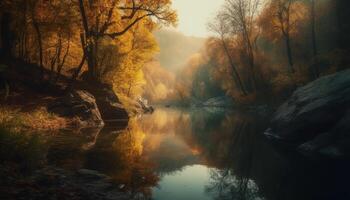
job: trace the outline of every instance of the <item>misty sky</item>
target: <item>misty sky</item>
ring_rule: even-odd
[[[212,19],[215,14],[220,8],[224,1],[225,0],[173,0],[173,8],[178,11],[179,19],[178,27],[175,29],[181,32],[188,36],[206,37],[210,35],[207,29],[207,24],[210,19]]]

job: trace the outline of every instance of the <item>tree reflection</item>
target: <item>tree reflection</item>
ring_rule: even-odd
[[[153,190],[157,185],[162,177],[175,174],[187,166],[200,165],[210,168],[210,181],[205,183],[208,196],[218,200],[231,200],[270,199],[318,199],[321,193],[327,193],[327,188],[343,188],[347,186],[339,183],[333,177],[341,177],[345,173],[331,175],[339,170],[329,170],[327,166],[322,167],[313,163],[287,156],[278,151],[265,141],[262,132],[266,127],[267,117],[262,118],[245,113],[235,112],[227,113],[223,112],[189,111],[183,111],[167,109],[158,109],[153,115],[149,115],[136,119],[131,119],[128,128],[124,130],[107,129],[99,130],[87,130],[77,133],[68,132],[55,136],[50,143],[48,154],[49,163],[76,169],[85,168],[95,170],[108,175],[118,184],[120,189],[130,194],[130,199],[151,199]],[[328,182],[322,180],[333,180]]]
[[[50,138],[48,142],[49,146],[48,150],[47,157],[49,164],[53,164],[62,167],[72,169],[79,169],[83,167],[84,163],[85,156],[87,151],[92,148],[96,143],[99,137],[100,131],[101,133],[101,128],[97,128],[95,129],[89,129],[67,130],[63,130],[58,134]]]
[[[259,196],[259,191],[258,187],[255,182],[247,178],[242,178],[244,177],[238,178],[233,172],[233,170],[227,169],[222,170],[214,169],[210,171],[211,182],[206,188],[206,192],[210,195],[216,200],[242,200],[261,199]]]
[[[151,188],[157,185],[159,179],[154,170],[154,165],[148,161],[142,156],[143,152],[143,145],[145,134],[137,124],[135,120],[131,120],[127,129],[117,133],[108,132],[100,136],[96,144],[87,154],[86,167],[92,169],[103,172],[113,178],[114,181],[120,185],[120,189],[129,193],[131,199],[148,199],[152,196],[152,192]]]
[[[262,199],[261,194],[257,185],[251,178],[252,160],[254,159],[253,152],[257,145],[255,144],[258,142],[256,137],[259,126],[256,122],[254,117],[240,113],[235,113],[232,115],[226,115],[221,122],[219,128],[218,128],[210,133],[211,137],[220,138],[216,140],[209,140],[210,144],[206,144],[206,146],[211,146],[211,148],[204,148],[204,154],[206,156],[208,163],[216,168],[210,170],[210,182],[206,188],[206,192],[211,195],[213,199],[222,200],[241,200]]]

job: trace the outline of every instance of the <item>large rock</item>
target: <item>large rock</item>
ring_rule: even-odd
[[[106,84],[97,84],[97,83],[93,86],[89,85],[86,89],[87,90],[92,94],[95,96],[97,105],[100,111],[102,118],[103,119],[105,123],[112,124],[118,123],[119,126],[124,125],[122,126],[126,126],[128,123],[129,116],[126,110],[115,93],[112,87]]]
[[[80,126],[85,127],[103,127],[104,123],[98,108],[96,104],[95,98],[91,94],[86,91],[81,90],[77,90],[69,93],[63,97],[58,99],[53,103],[48,106],[48,110],[59,115],[64,117],[79,118]]]
[[[144,99],[140,97],[140,98],[137,99],[137,108],[138,106],[141,111],[141,113],[153,113],[154,111],[154,110],[153,106],[152,106],[148,104],[148,100]]]
[[[270,139],[278,140],[297,145],[299,150],[303,153],[308,154],[313,154],[318,153],[334,157],[349,154],[350,134],[350,70],[346,70],[332,75],[326,76],[312,82],[307,85],[296,90],[289,100],[279,107],[272,120],[270,127],[265,133]]]

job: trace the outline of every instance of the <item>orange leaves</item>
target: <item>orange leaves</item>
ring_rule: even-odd
[[[300,26],[308,21],[309,17],[309,9],[305,3],[299,1],[283,0],[272,0],[264,9],[259,16],[257,20],[258,24],[262,30],[262,36],[272,41],[276,42],[282,37],[283,31],[288,32],[292,36],[298,34],[298,30],[300,30]]]

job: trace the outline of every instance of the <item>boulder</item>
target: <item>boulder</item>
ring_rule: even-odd
[[[93,86],[89,85],[89,87],[85,89],[87,90],[92,94],[95,96],[97,105],[100,111],[102,118],[103,119],[105,123],[113,123],[117,121],[119,125],[123,125],[127,126],[129,117],[128,113],[113,90],[112,86],[111,86],[107,84],[96,84]]]
[[[63,117],[78,118],[80,123],[80,127],[101,127],[105,125],[103,121],[99,110],[97,106],[95,98],[91,94],[86,91],[80,90],[76,90],[78,91],[73,91],[69,93],[63,97],[56,99],[56,101],[50,104],[48,107],[49,112],[55,113]]]
[[[310,155],[320,154],[335,157],[342,156],[350,153],[348,148],[350,141],[350,70],[338,72],[338,73],[320,78],[296,90],[290,98],[281,106],[277,110],[271,122],[270,127],[265,133],[267,137],[274,140],[283,141],[297,146],[299,151],[305,154]]]
[[[141,111],[142,109],[142,113],[153,113],[154,111],[154,109],[152,105],[151,107],[148,103],[148,100],[144,99],[140,97],[140,98],[137,99],[137,106],[135,106],[140,108]]]

